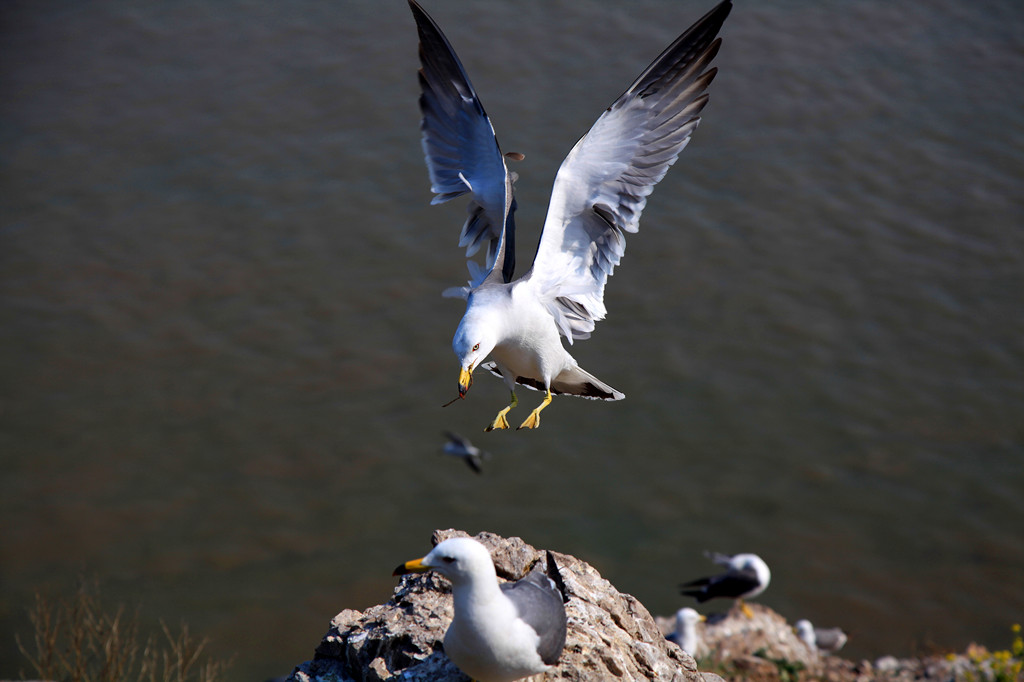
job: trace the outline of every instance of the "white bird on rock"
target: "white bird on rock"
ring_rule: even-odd
[[[666,637],[675,643],[692,657],[696,656],[700,641],[697,631],[698,624],[707,618],[688,606],[678,610],[676,614],[675,630]]]
[[[546,671],[557,663],[565,643],[567,628],[564,604],[567,600],[565,587],[552,553],[547,553],[546,572],[537,568],[516,583],[498,583],[492,558],[486,547],[472,538],[458,537],[443,541],[423,558],[406,562],[395,569],[395,575],[435,570],[452,582],[454,616],[444,638],[444,652],[459,669],[480,682],[509,682]]]
[[[808,647],[812,651],[816,652],[833,653],[841,649],[847,641],[847,634],[837,627],[833,628],[815,628],[808,619],[800,619],[795,625],[795,629],[798,636]]]
[[[717,72],[709,66],[722,41],[716,37],[731,9],[731,0],[724,0],[674,41],[597,120],[569,153],[557,173],[542,234],[531,269],[514,282],[514,175],[508,171],[505,156],[500,150],[489,119],[459,59],[438,26],[414,0],[408,0],[419,31],[421,69],[419,73],[422,143],[436,204],[469,193],[471,199],[459,243],[471,258],[485,241],[488,245],[485,265],[469,260],[470,285],[445,292],[466,299],[467,309],[454,335],[453,349],[460,361],[459,398],[469,390],[474,370],[488,357],[494,360],[482,366],[502,377],[511,394],[510,404],[498,413],[485,430],[510,428],[505,414],[517,405],[516,384],[545,392],[545,397],[518,428],[536,428],[554,393],[604,400],[620,400],[626,396],[582,369],[562,345],[560,335],[570,341],[588,338],[598,320],[605,318],[604,288],[625,250],[625,234],[637,232],[647,198],[689,141],[709,97],[705,91]]]

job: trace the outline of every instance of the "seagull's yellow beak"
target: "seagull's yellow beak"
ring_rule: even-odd
[[[473,368],[461,368],[459,378],[459,392],[460,398],[464,396],[472,384],[472,374]]]
[[[412,573],[422,573],[430,570],[430,567],[424,564],[422,560],[426,557],[409,561],[408,561],[396,567],[393,573],[394,576],[404,575]]]

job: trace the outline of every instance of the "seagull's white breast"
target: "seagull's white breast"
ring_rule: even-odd
[[[501,591],[489,591],[485,594],[455,595],[455,614],[444,640],[445,652],[462,671],[480,682],[499,682],[515,680],[544,671],[548,668],[537,652],[540,639],[536,632],[517,616],[515,607]]]
[[[495,360],[517,375],[543,380],[557,376],[564,369],[575,366],[575,362],[564,348],[553,318],[547,308],[527,282],[521,282],[513,287],[505,312],[506,316],[504,329],[492,354]]]

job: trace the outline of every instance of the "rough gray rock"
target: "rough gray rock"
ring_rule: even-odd
[[[747,603],[753,614],[753,618],[748,618],[736,604],[722,617],[711,616],[705,624],[703,638],[715,661],[733,660],[760,653],[760,657],[801,663],[812,671],[819,665],[818,653],[810,650],[796,634],[786,619],[772,609],[757,603]]]
[[[463,682],[468,679],[443,654],[442,640],[452,616],[451,588],[445,579],[432,573],[403,577],[390,601],[362,612],[346,609],[333,618],[329,630],[317,648],[314,659],[298,666],[288,680],[296,682],[379,682],[385,680],[424,680]],[[620,593],[590,565],[572,556],[553,552],[571,598],[566,606],[568,629],[566,645],[556,669],[531,678],[538,681],[653,680],[668,682],[710,682],[720,677],[698,673],[693,659],[675,645],[666,641],[648,611],[632,596]],[[544,554],[516,537],[507,539],[485,532],[474,537],[490,549],[499,579],[520,580]],[[434,532],[434,544],[450,537],[468,535],[462,531],[448,530]]]
[[[735,603],[729,612],[709,615],[707,622],[697,624],[698,645],[695,657],[713,667],[726,664],[744,671],[742,676],[752,679],[773,679],[778,666],[772,661],[783,661],[797,664],[811,676],[820,672],[821,664],[819,655],[811,650],[801,641],[787,621],[773,610],[760,604],[747,602],[754,615],[749,619]],[[659,617],[655,620],[666,635],[674,629],[676,619]]]

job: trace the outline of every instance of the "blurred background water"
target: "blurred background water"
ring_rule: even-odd
[[[247,0],[162,2],[5,2],[0,24],[0,678],[26,667],[13,642],[35,593],[67,594],[79,575],[96,576],[107,599],[140,605],[145,623],[186,621],[220,655],[239,654],[230,678],[261,681],[309,658],[334,613],[387,600],[395,563],[426,553],[433,528],[494,531],[581,557],[660,616],[687,604],[676,585],[711,570],[702,550],[758,552],[772,567],[774,580],[760,600],[788,617],[847,629],[850,657],[1008,643],[1010,624],[1024,616],[1024,86],[1024,8],[1012,0],[740,2],[727,22],[710,104],[689,148],[656,191],[606,295],[610,316],[572,352],[584,367],[628,395],[618,404],[556,398],[538,432],[479,433],[508,395],[499,381],[481,375],[463,403],[440,409],[456,392],[457,365],[449,344],[463,307],[438,293],[467,279],[457,237],[464,206],[432,207],[418,137],[416,34],[406,3]],[[434,2],[426,4],[462,56],[507,151],[520,151],[520,268],[528,267],[556,165],[593,120],[674,37],[711,7],[693,2]],[[482,477],[438,453],[445,428],[463,433],[494,454]],[[517,422],[540,396],[526,392]]]

